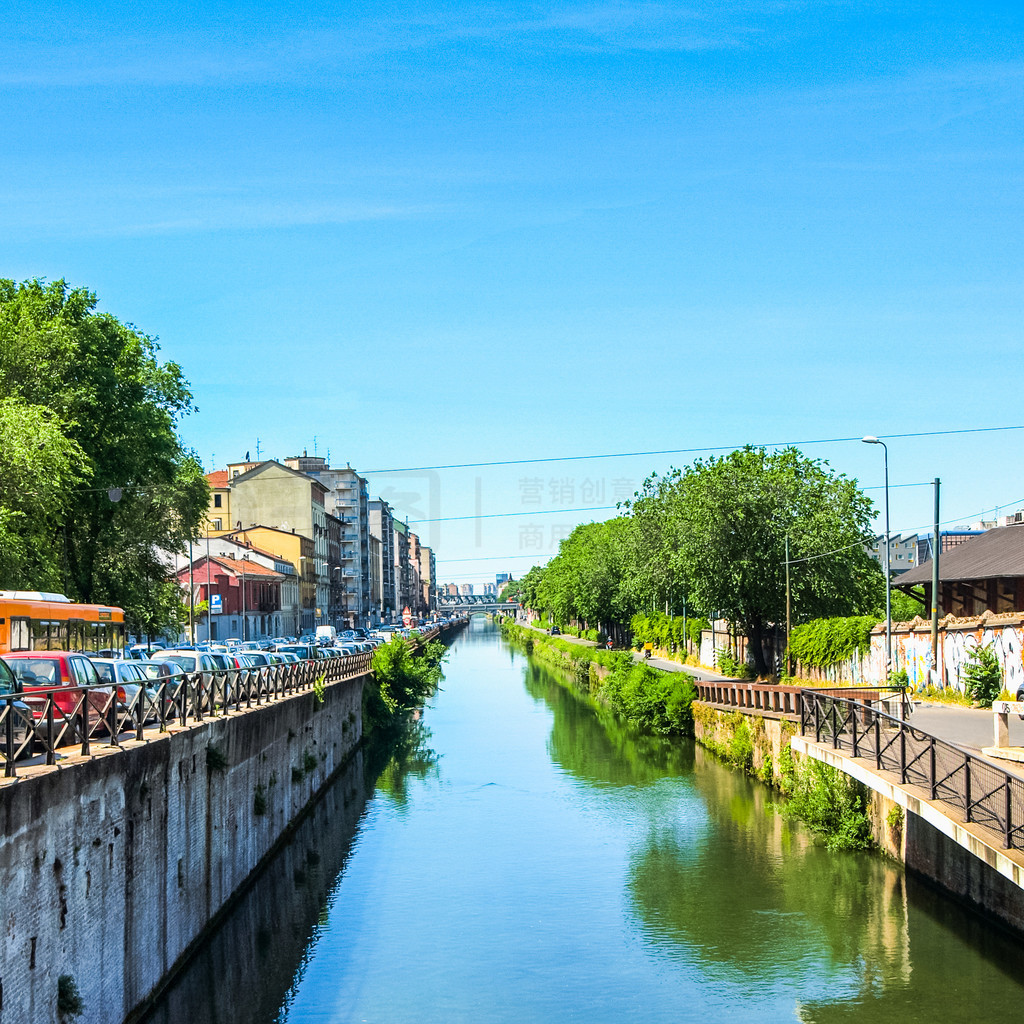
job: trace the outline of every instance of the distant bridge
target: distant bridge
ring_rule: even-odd
[[[501,613],[514,615],[519,610],[519,605],[514,602],[501,602],[493,595],[462,595],[456,596],[438,595],[437,608],[439,612],[467,614],[477,612]]]

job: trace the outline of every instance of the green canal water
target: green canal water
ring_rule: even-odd
[[[1024,947],[925,887],[877,856],[828,853],[779,811],[769,791],[722,766],[692,743],[637,737],[577,699],[546,670],[504,645],[494,627],[478,617],[453,644],[444,683],[406,749],[385,765],[368,753],[356,759],[166,995],[151,1019],[166,1024],[307,1024],[327,1022],[511,1024],[715,1021],[904,1022],[1000,1021],[1016,1018],[1024,1005]]]

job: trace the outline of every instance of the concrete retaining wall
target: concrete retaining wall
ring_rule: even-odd
[[[916,786],[900,786],[860,762],[845,757],[843,753],[801,737],[793,739],[794,750],[832,765],[866,785],[872,794],[871,816],[876,838],[884,849],[903,861],[908,869],[962,902],[1020,934],[1024,934],[1024,855],[1019,851],[1005,849],[979,826],[965,823],[956,809],[937,801],[925,800]],[[898,829],[888,825],[888,810],[897,807],[902,810],[902,822]]]
[[[76,988],[82,1002],[79,1024],[120,1024],[191,948],[326,781],[349,758],[361,735],[362,678],[328,685],[321,706],[311,691],[265,706],[113,748],[95,745],[93,757],[66,757],[58,769],[22,769],[18,779],[0,787],[0,909],[4,928],[0,941],[0,1024],[57,1022],[60,977],[66,993]]]
[[[697,703],[693,704],[696,741],[722,757],[752,748],[750,760],[753,773],[770,785],[779,786],[783,746],[789,747],[794,761],[810,756],[836,768],[860,782],[867,789],[867,812],[874,841],[883,853],[904,863],[906,868],[979,912],[1024,935],[1024,857],[1019,852],[1000,849],[980,830],[953,817],[953,810],[940,803],[924,800],[909,786],[899,786],[859,762],[847,758],[840,752],[795,734],[796,724],[776,716],[764,716],[750,712],[730,712]]]

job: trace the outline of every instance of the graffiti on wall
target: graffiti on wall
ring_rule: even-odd
[[[1003,668],[1005,688],[1015,694],[1024,684],[1024,623],[979,623],[977,628],[960,628],[940,629],[939,636],[940,667],[943,684],[962,690],[964,671],[973,652],[980,646],[991,646]],[[931,680],[932,654],[930,633],[924,631],[894,631],[893,636],[893,668],[906,670],[911,685],[922,687]],[[885,677],[885,632],[872,635],[867,674],[872,681],[881,682]]]

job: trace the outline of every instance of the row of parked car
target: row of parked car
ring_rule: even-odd
[[[231,700],[231,682],[239,670],[264,669],[274,665],[294,663],[307,658],[341,657],[354,651],[297,643],[276,645],[270,650],[259,650],[255,644],[237,647],[152,649],[145,658],[100,656],[68,651],[22,651],[6,653],[0,657],[0,711],[6,710],[0,730],[0,751],[8,748],[7,718],[13,723],[13,750],[30,754],[35,737],[45,737],[47,704],[52,697],[55,734],[78,709],[83,691],[97,720],[113,706],[122,718],[142,700],[146,721],[156,720],[161,695],[172,701],[185,678],[200,673],[211,682],[218,679],[224,688],[220,700]]]
[[[281,637],[256,641],[231,640],[188,647],[164,648],[135,645],[123,651],[103,651],[97,655],[64,651],[19,651],[0,655],[0,711],[6,710],[0,730],[0,750],[8,749],[8,718],[13,725],[13,749],[29,753],[35,736],[44,736],[47,703],[52,698],[54,719],[69,719],[78,708],[83,688],[97,720],[113,706],[122,718],[142,701],[146,720],[156,719],[161,695],[173,701],[184,679],[198,675],[225,687],[218,699],[231,700],[231,682],[240,670],[258,670],[308,659],[326,659],[371,652],[395,634],[409,636],[416,631],[394,625],[374,632],[363,629],[345,630],[335,636]],[[423,625],[423,630],[442,625],[443,621]]]

